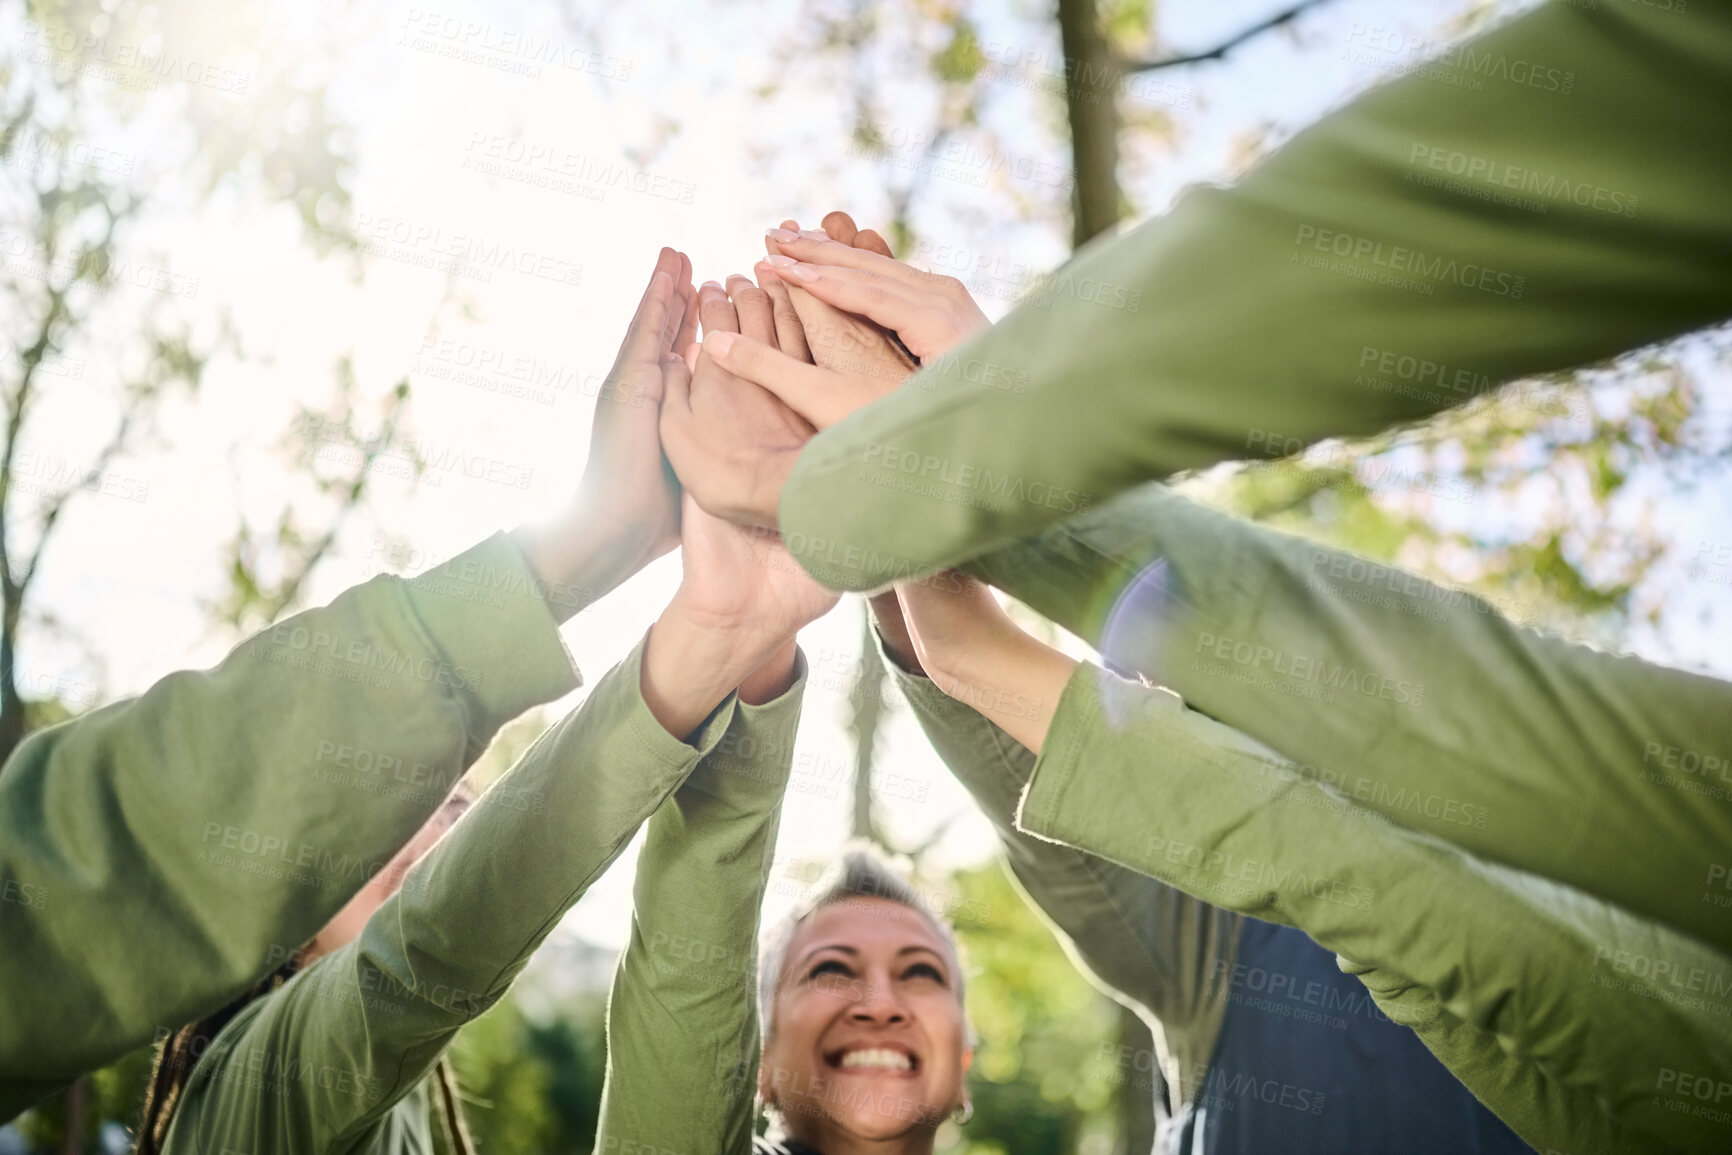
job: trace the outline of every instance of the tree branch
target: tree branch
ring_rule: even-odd
[[[75,484],[65,488],[51,498],[44,508],[36,545],[15,584],[17,592],[21,598],[28,590],[44,550],[67,503],[85,490],[83,485]],[[125,450],[137,416],[137,410],[129,410],[123,414],[111,439],[97,455],[90,468],[85,474],[86,479],[106,471],[110,464]]]
[[[1224,59],[1233,50],[1264,33],[1290,23],[1306,11],[1330,2],[1330,0],[1302,0],[1266,19],[1241,31],[1209,50],[1167,57],[1149,61],[1126,60],[1120,65],[1126,72],[1144,72]]]

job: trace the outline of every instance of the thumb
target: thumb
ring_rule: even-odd
[[[675,354],[668,354],[662,358],[662,395],[658,425],[663,454],[683,488],[685,480],[680,467],[682,462],[691,462],[687,452],[693,443],[687,434],[694,420],[690,405],[690,374],[683,359]]]

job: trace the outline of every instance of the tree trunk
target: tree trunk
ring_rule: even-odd
[[[851,825],[851,837],[882,846],[883,840],[876,824],[872,806],[871,775],[874,760],[876,737],[883,711],[884,669],[874,653],[876,643],[869,613],[864,615],[859,675],[851,689],[851,712],[849,731],[855,742],[855,761],[852,780],[853,791]]]
[[[87,1111],[88,1091],[87,1077],[80,1076],[66,1089],[63,1099],[65,1115],[64,1119],[65,1125],[61,1155],[83,1155],[85,1144],[85,1124]]]
[[[0,610],[0,767],[4,764],[25,736],[27,729],[23,702],[17,686],[16,653],[20,609],[16,598],[8,596]]]
[[[1058,14],[1066,75],[1065,93],[1073,156],[1073,248],[1078,248],[1116,226],[1121,216],[1122,193],[1117,176],[1119,117],[1116,101],[1121,79],[1120,68],[1100,25],[1096,0],[1058,0]]]

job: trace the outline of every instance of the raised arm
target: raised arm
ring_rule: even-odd
[[[972,694],[954,679],[943,683],[959,693],[953,698],[922,670],[895,593],[872,599],[884,661],[935,750],[993,824],[1015,879],[1076,960],[1117,998],[1158,1024],[1164,1076],[1182,1102],[1191,1097],[1191,1082],[1207,1065],[1227,1005],[1226,994],[1242,916],[1213,907],[1153,878],[1091,853],[1030,835],[1016,826],[1015,814],[1037,756],[968,703],[986,693],[1009,700],[1009,709],[1023,715],[1051,714],[1057,703],[1032,696],[1008,668]],[[970,580],[948,572],[931,578],[932,584],[963,588]],[[992,613],[998,609],[974,603],[969,612]]]
[[[0,883],[9,899],[0,905],[0,1121],[72,1078],[218,1007],[279,963],[283,946],[304,942],[422,825],[502,722],[573,689],[578,679],[555,628],[676,541],[676,506],[662,469],[656,426],[662,356],[687,328],[689,262],[665,249],[610,378],[617,387],[599,410],[583,488],[565,514],[547,525],[495,537],[415,580],[380,577],[250,638],[213,670],[172,674],[143,695],[29,737],[0,772]]]
[[[498,1001],[541,940],[616,857],[641,825],[725,735],[736,703],[721,690],[686,742],[662,728],[639,686],[648,674],[642,645],[598,683],[581,706],[540,739],[464,816],[368,922],[360,937],[308,967],[276,995],[251,1004],[220,1034],[197,1063],[173,1122],[165,1150],[341,1151],[358,1150],[390,1108],[420,1083],[459,1029]],[[682,708],[701,709],[702,703],[680,698]]]
[[[1230,187],[1193,189],[1167,215],[1090,245],[1044,281],[1011,316],[956,350],[957,359],[1024,379],[1021,392],[927,369],[905,390],[818,434],[774,497],[780,524],[803,564],[835,588],[868,590],[1023,538],[1141,482],[1247,455],[1257,436],[1305,444],[1330,436],[1367,434],[1461,403],[1477,385],[1586,364],[1723,319],[1732,311],[1731,220],[1721,193],[1732,164],[1716,142],[1732,136],[1732,13],[1721,5],[1535,5],[1484,34],[1425,59],[1397,58],[1404,72],[1301,132]],[[918,461],[923,486],[899,485],[899,465]]]
[[[1732,1038],[1724,995],[1709,994],[1732,970],[1732,958],[1570,887],[1489,863],[1367,810],[1239,732],[1190,710],[1174,695],[1082,665],[1067,685],[1018,816],[1028,832],[1098,853],[1232,911],[1299,928],[1357,972],[1387,1015],[1413,1029],[1464,1084],[1531,1144],[1571,1151],[1707,1150],[1724,1141],[1725,1125],[1691,1109],[1680,1072],[1732,1070]]]
[[[761,706],[740,702],[725,738],[651,819],[635,877],[632,933],[615,976],[608,1007],[608,1062],[596,1151],[601,1153],[640,1150],[744,1155],[751,1147],[759,1037],[755,1002],[758,930],[799,718],[805,670],[797,669],[793,683]]]
[[[1272,745],[1363,805],[1496,862],[1562,881],[1732,950],[1732,917],[1700,897],[1702,880],[1732,837],[1732,811],[1715,794],[1732,702],[1728,682],[1578,645],[1517,625],[1481,599],[1406,572],[1212,510],[1151,484],[1025,541],[977,559],[968,569],[1093,643],[1111,663],[1179,691],[1190,706]]]
[[[940,671],[935,684],[1013,719],[1025,744],[1041,749],[1016,817],[1020,831],[1115,861],[1223,910],[1299,928],[1357,972],[1388,1015],[1415,1030],[1455,1075],[1532,1144],[1572,1150],[1624,1150],[1616,1142],[1699,1144],[1720,1125],[1680,1112],[1679,1071],[1723,1069],[1732,1056],[1724,998],[1681,998],[1680,982],[1702,992],[1725,986],[1732,960],[1690,939],[1567,886],[1491,864],[1359,805],[1254,739],[1188,709],[1176,695],[1059,656],[1014,625],[974,586],[957,593],[933,583],[897,587],[924,663]],[[1023,710],[1005,690],[1013,685],[1054,710]]]
[[[742,685],[735,720],[722,744],[653,819],[635,880],[632,936],[616,973],[608,1010],[609,1055],[597,1151],[671,1151],[743,1155],[751,1148],[756,1068],[759,1055],[755,992],[757,932],[799,716],[804,670],[792,640],[797,629],[831,609],[837,599],[802,572],[774,533],[743,529],[706,514],[688,498],[682,528],[686,582],[703,619],[724,621],[775,648],[775,656]],[[704,327],[809,356],[805,335],[784,287],[766,277],[763,289],[731,277],[725,293],[705,287],[702,305]],[[770,394],[748,383],[734,383],[732,420],[791,427],[799,420]],[[689,394],[730,387],[704,353]]]

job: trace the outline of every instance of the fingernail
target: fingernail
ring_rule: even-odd
[[[771,239],[780,243],[789,243],[799,239],[799,233],[780,228],[771,228],[766,230],[766,236]]]
[[[820,241],[826,241],[830,239],[827,233],[820,230],[803,230],[797,235],[804,238]]]
[[[817,267],[811,265],[795,262],[788,271],[790,275],[799,280],[809,283],[814,282],[820,278],[820,273]]]
[[[700,289],[709,288],[713,288],[719,291],[725,291],[722,285],[718,282],[714,280],[707,280],[700,285]]]
[[[719,331],[709,335],[705,342],[705,348],[711,353],[712,357],[719,360],[727,357],[738,335],[727,331]]]
[[[766,258],[767,263],[779,270],[792,270],[798,265],[797,261],[787,256],[777,254]]]

